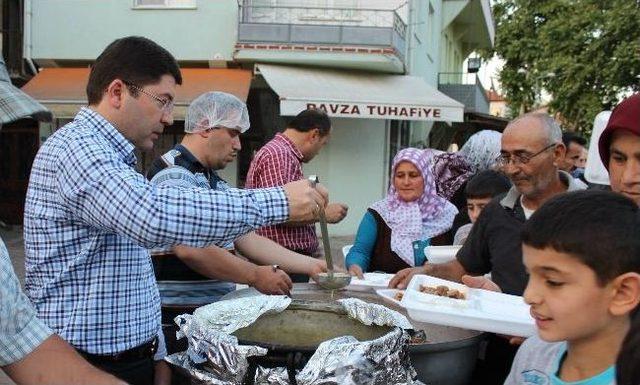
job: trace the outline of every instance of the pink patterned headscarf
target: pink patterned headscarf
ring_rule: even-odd
[[[454,218],[458,211],[454,205],[438,195],[432,168],[431,157],[429,153],[415,148],[407,148],[398,152],[394,158],[392,168],[392,176],[400,162],[407,161],[413,164],[422,174],[424,182],[424,191],[421,197],[411,202],[406,202],[399,198],[392,180],[387,196],[382,200],[374,203],[371,208],[379,213],[391,230],[391,248],[401,258],[411,266],[415,266],[412,242],[416,240],[431,238],[445,232],[451,228]]]
[[[433,171],[436,185],[437,193],[447,200],[451,199],[462,185],[473,176],[473,168],[463,155],[456,153],[441,153],[433,156]]]

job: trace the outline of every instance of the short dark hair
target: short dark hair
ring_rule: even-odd
[[[182,79],[178,64],[173,56],[165,49],[149,39],[137,36],[130,36],[115,40],[100,54],[92,66],[86,90],[89,105],[99,104],[108,85],[115,79],[120,79],[129,83],[142,87],[149,84],[157,83],[163,75],[172,75],[177,84],[182,84]],[[135,89],[129,88],[133,96],[137,96]]]
[[[522,239],[524,244],[537,249],[551,248],[555,251],[572,255],[594,271],[600,284],[604,285],[616,277],[627,272],[640,272],[640,218],[638,206],[631,200],[619,194],[607,191],[587,190],[562,194],[551,199],[539,208],[524,225]]]
[[[631,326],[624,340],[616,362],[616,384],[625,385],[640,384],[640,366],[638,366],[638,362],[640,362],[640,315],[636,314],[632,317]]]
[[[308,132],[314,129],[318,129],[321,136],[325,136],[330,133],[331,126],[331,122],[327,114],[321,110],[317,109],[306,109],[300,113],[289,122],[286,128],[291,128],[301,132]]]
[[[470,179],[466,186],[464,191],[467,199],[473,199],[492,198],[500,194],[507,192],[511,187],[511,182],[505,175],[500,172],[493,170],[485,170],[478,173]]]
[[[638,362],[640,362],[640,316],[636,313],[631,320],[631,327],[625,338],[616,362],[616,384],[625,385],[640,384],[640,366],[638,366]]]
[[[562,140],[566,148],[567,146],[567,149],[572,142],[584,147],[587,145],[587,140],[583,137],[578,134],[571,132],[564,132],[562,135]]]

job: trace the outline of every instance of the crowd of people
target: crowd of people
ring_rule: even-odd
[[[26,282],[24,294],[11,267],[8,252],[0,240],[0,365],[17,384],[171,384],[171,370],[162,358],[184,348],[175,339],[175,329],[162,329],[163,320],[219,299],[243,282],[266,294],[289,294],[294,282],[307,282],[328,269],[318,257],[318,239],[314,228],[322,206],[330,223],[340,222],[349,212],[345,204],[329,201],[328,189],[305,180],[302,165],[314,158],[330,139],[331,121],[324,112],[312,109],[303,111],[253,156],[244,190],[231,187],[217,174],[238,155],[241,134],[250,127],[247,105],[232,95],[212,91],[199,96],[187,109],[183,141],[155,160],[145,176],[136,171],[135,149],[151,150],[165,127],[173,123],[172,111],[176,87],[182,83],[179,67],[170,53],[147,38],[131,37],[116,40],[105,49],[92,66],[87,88],[88,106],[81,109],[74,120],[54,133],[41,147],[33,163],[24,212]],[[384,198],[371,204],[364,213],[344,266],[353,276],[380,270],[394,275],[389,286],[404,289],[415,274],[428,274],[480,288],[522,296],[531,309],[539,334],[524,341],[500,335],[488,335],[473,378],[480,384],[603,384],[634,385],[639,383],[640,317],[636,317],[640,293],[640,93],[626,99],[615,108],[599,142],[599,153],[610,177],[611,191],[590,191],[584,177],[585,139],[562,131],[554,118],[542,113],[527,113],[510,122],[502,133],[487,130],[476,133],[456,153],[414,148],[401,149],[393,158],[389,190]],[[448,263],[432,264],[425,253],[426,246],[461,244],[456,257]]]

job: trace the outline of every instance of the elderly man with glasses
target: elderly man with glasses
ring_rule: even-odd
[[[562,134],[559,126],[549,115],[537,113],[530,113],[522,116],[511,122],[504,131],[501,142],[501,154],[496,161],[514,185],[508,193],[495,199],[487,205],[474,225],[468,238],[454,260],[443,264],[426,264],[422,266],[401,271],[391,280],[391,285],[404,288],[414,274],[426,274],[460,282],[464,275],[480,275],[491,273],[493,279],[507,294],[522,295],[527,282],[527,276],[522,262],[521,229],[525,221],[545,202],[552,197],[563,192],[584,189],[569,173],[559,170],[558,166],[565,154],[566,149],[562,141]],[[487,371],[489,378],[482,375],[482,384],[502,383],[508,373],[515,350],[506,341],[496,337],[490,341],[487,351]]]

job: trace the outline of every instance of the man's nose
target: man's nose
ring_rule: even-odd
[[[537,290],[536,285],[531,282],[531,278],[530,278],[528,283],[523,294],[523,298],[525,302],[529,305],[532,305],[540,303],[540,297]]]
[[[238,151],[241,150],[241,141],[239,137],[235,137],[233,141],[233,148]]]
[[[163,111],[163,114],[161,119],[161,123],[165,125],[165,126],[169,126],[173,124],[174,117],[173,116],[173,111],[167,112]]]
[[[625,163],[626,164],[622,173],[622,184],[629,186],[637,184],[640,184],[640,161],[631,159]]]

